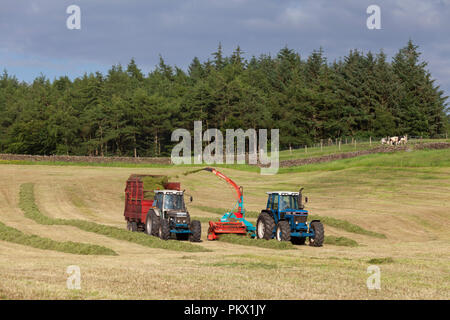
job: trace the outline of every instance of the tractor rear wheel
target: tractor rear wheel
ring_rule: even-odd
[[[310,225],[310,231],[311,229],[314,231],[315,235],[314,237],[309,237],[309,242],[310,246],[319,247],[323,246],[324,238],[324,231],[323,224],[319,221],[312,221]]]
[[[276,235],[276,239],[279,241],[290,241],[291,239],[291,233],[290,226],[288,222],[289,221],[282,220],[284,221],[279,221],[278,225],[277,223]]]
[[[189,240],[192,242],[200,242],[201,240],[201,225],[200,221],[196,220],[195,220],[191,222],[190,227],[191,233],[189,237]]]
[[[160,222],[159,218],[153,210],[149,210],[146,221],[145,230],[148,235],[150,235],[157,236],[159,231],[159,222]]]
[[[168,240],[170,236],[170,228],[169,223],[167,220],[163,219],[160,220],[159,229],[159,238],[163,240]]]
[[[256,230],[257,238],[260,239],[270,240],[272,238],[274,227],[275,229],[275,222],[273,218],[267,213],[266,212],[262,212],[259,216],[257,222]]]

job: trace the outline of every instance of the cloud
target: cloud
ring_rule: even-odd
[[[276,54],[285,44],[300,52],[303,57],[322,46],[330,62],[346,55],[350,49],[378,52],[382,48],[390,57],[411,38],[419,45],[424,57],[429,63],[429,69],[450,95],[450,84],[448,74],[450,62],[449,46],[450,40],[450,0],[379,0],[375,3],[381,7],[382,30],[370,30],[366,29],[367,7],[372,4],[373,0],[344,0],[336,1],[314,0],[153,0],[149,1],[133,0],[124,1],[118,0],[2,0],[0,15],[0,68],[16,71],[19,78],[30,80],[41,70],[44,74],[77,76],[86,71],[98,69],[103,71],[113,64],[119,63],[126,64],[133,57],[144,70],[150,70],[157,64],[160,54],[170,63],[186,68],[195,56],[204,59],[210,58],[220,41],[228,55],[238,45],[249,55]],[[66,8],[73,4],[80,6],[82,13],[82,30],[68,30],[66,26]]]

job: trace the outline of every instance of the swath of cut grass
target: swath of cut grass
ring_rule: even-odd
[[[109,255],[114,256],[118,254],[111,249],[106,247],[92,244],[83,243],[68,241],[62,242],[53,240],[53,239],[42,237],[35,235],[26,234],[21,231],[6,225],[0,222],[0,240],[6,241],[35,248],[82,255]]]
[[[213,221],[215,220],[207,217],[191,216],[191,221],[197,220],[201,222],[202,223],[209,223],[209,221]]]
[[[394,263],[394,259],[390,257],[385,257],[387,258],[375,258],[368,260],[368,263],[373,264],[381,264],[390,263]]]
[[[354,240],[346,237],[326,236],[325,235],[324,244],[328,245],[345,246],[352,247],[356,247],[360,245]]]
[[[359,226],[349,222],[345,220],[335,218],[326,216],[313,215],[309,215],[307,220],[320,220],[323,224],[352,233],[364,235],[373,237],[378,238],[385,239],[386,235],[365,229]]]
[[[309,221],[314,220],[320,220],[323,224],[343,230],[349,232],[357,234],[365,235],[378,238],[385,239],[386,235],[365,229],[359,226],[344,220],[326,216],[322,216],[310,214],[309,213],[308,218]],[[226,212],[230,211],[230,210],[205,206],[199,206],[197,205],[192,207],[199,209],[203,211],[218,214],[223,214]],[[251,218],[257,218],[259,215],[259,213],[254,211],[246,211],[245,216]]]
[[[245,236],[241,236],[230,234],[224,234],[219,237],[219,241],[235,244],[247,246],[253,246],[270,249],[287,250],[291,249],[295,249],[294,245],[290,242],[284,242],[278,241],[274,239],[273,240],[253,239]]]
[[[83,220],[73,219],[69,220],[49,217],[41,213],[35,202],[34,193],[34,184],[30,183],[21,185],[20,192],[20,199],[19,204],[24,213],[25,217],[31,219],[40,224],[47,225],[66,225],[76,227],[84,231],[90,232],[110,237],[116,239],[136,243],[148,247],[177,251],[196,252],[209,252],[210,250],[204,247],[181,241],[164,241],[158,238],[146,235],[147,234],[136,232],[131,232],[127,230]]]
[[[217,263],[206,264],[207,266],[218,267],[241,268],[244,269],[278,269],[279,267],[278,265],[274,263],[254,262],[215,262]]]

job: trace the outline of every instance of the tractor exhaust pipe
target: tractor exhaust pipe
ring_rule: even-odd
[[[302,202],[302,190],[305,188],[301,188],[299,191],[298,201],[298,205],[299,209],[304,209],[304,206]]]

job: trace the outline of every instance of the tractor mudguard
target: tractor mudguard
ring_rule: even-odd
[[[274,218],[273,215],[272,211],[270,210],[265,209],[260,211],[262,212],[260,213],[266,213],[273,218]]]
[[[152,209],[159,218],[160,216],[160,210],[159,209],[155,207],[156,208],[151,208],[151,211]]]

